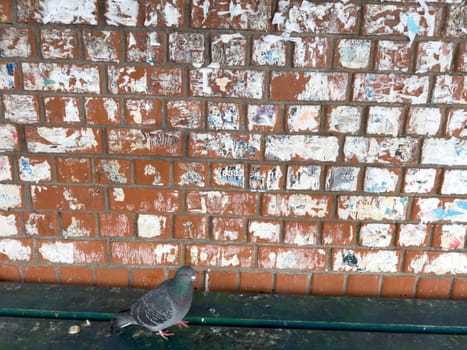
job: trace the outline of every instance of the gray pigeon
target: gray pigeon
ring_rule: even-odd
[[[188,327],[187,322],[182,320],[188,312],[191,306],[193,293],[193,287],[192,283],[196,278],[193,268],[189,266],[183,266],[177,270],[175,277],[165,281],[141,297],[127,309],[117,314],[112,321],[111,326],[115,329],[120,329],[132,325],[140,325],[158,334],[165,339],[174,334],[164,330],[168,327],[175,325],[182,327]]]

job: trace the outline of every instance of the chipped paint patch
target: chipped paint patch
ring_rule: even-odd
[[[287,173],[287,189],[298,190],[319,190],[320,184],[321,167],[317,166],[289,166]]]
[[[390,220],[404,220],[406,217],[408,202],[408,197],[398,197],[390,196],[386,197],[380,196],[340,196],[338,199],[338,218],[343,219],[366,220],[364,219],[377,220],[387,219]]]
[[[125,174],[120,172],[121,168],[121,163],[117,160],[100,160],[99,163],[99,170],[101,170],[103,176],[105,176],[109,181],[117,183],[127,183],[128,180]]]
[[[0,64],[0,89],[4,90],[13,89],[16,87],[16,71],[17,67],[16,63],[6,63],[4,64]]]
[[[448,113],[448,120],[446,130],[446,136],[454,136],[458,135],[460,137],[467,137],[467,109],[458,109],[456,110],[450,110]]]
[[[154,259],[156,264],[176,264],[178,260],[179,252],[178,245],[174,244],[157,244],[156,247],[153,252],[154,252]]]
[[[0,215],[0,237],[14,236],[18,235],[18,230],[16,222],[16,216],[12,214],[8,215],[5,213],[2,215]]]
[[[29,41],[29,30],[24,28],[9,27],[0,29],[0,57],[4,58],[7,57],[31,57],[31,51],[32,53],[31,45]]]
[[[208,124],[211,129],[218,130],[239,130],[240,126],[240,107],[238,104],[230,103],[218,103],[208,102]]]
[[[445,72],[449,70],[453,58],[454,48],[454,44],[452,43],[437,41],[428,41],[426,42],[420,42],[418,47],[419,51],[417,56],[416,69],[416,73],[432,72],[433,71],[441,72]]]
[[[325,72],[306,72],[302,74],[307,81],[302,92],[297,95],[297,100],[306,101],[341,101],[345,100],[348,78],[348,74],[337,72],[333,73]]]
[[[437,198],[419,198],[416,203],[420,210],[418,214],[419,219],[423,222],[445,221],[456,222],[467,222],[467,200],[463,199],[455,199],[451,202],[448,201],[444,202]]]
[[[259,251],[259,268],[264,269],[287,269],[310,270],[323,270],[325,266],[325,251],[321,249],[282,248],[272,249],[265,247]]]
[[[251,221],[249,227],[249,231],[252,236],[253,242],[261,241],[274,242],[278,242],[280,233],[280,223],[276,223],[260,221]]]
[[[77,129],[73,129],[58,127],[39,127],[36,129],[38,137],[42,140],[38,141],[28,141],[28,147],[29,151],[35,153],[62,153],[73,152],[94,151],[99,146],[96,139],[98,131],[90,128]]]
[[[395,251],[384,250],[376,251],[363,251],[344,250],[334,253],[333,260],[333,271],[347,271],[370,272],[398,272],[399,258]]]
[[[286,43],[281,40],[268,40],[268,35],[259,39],[253,41],[253,47],[252,60],[254,64],[261,65],[265,65],[284,66],[286,62]]]
[[[11,239],[0,239],[0,254],[7,256],[8,260],[15,261],[29,261],[31,258],[31,247],[24,245],[20,241]]]
[[[328,119],[329,131],[343,133],[355,133],[359,131],[361,122],[362,107],[356,106],[339,106],[335,107],[329,107],[330,111],[328,114]]]
[[[391,243],[394,232],[394,227],[390,224],[369,223],[367,224],[363,224],[360,230],[360,245],[368,247],[389,247]]]
[[[281,182],[283,174],[280,166],[268,167],[254,166],[250,169],[249,182],[249,186],[251,191],[260,191],[279,190],[281,187]]]
[[[45,24],[50,23],[73,24],[86,24],[97,25],[97,10],[95,0],[84,0],[77,2],[64,2],[60,0],[41,0],[40,10],[34,14],[35,18],[42,21]]]
[[[243,187],[245,182],[245,170],[244,165],[240,164],[234,164],[232,165],[221,166],[213,168],[213,180],[216,184],[221,185],[228,185],[238,187]]]
[[[266,215],[279,216],[315,217],[320,218],[328,216],[329,212],[329,197],[325,196],[315,196],[304,194],[292,194],[288,195],[270,195],[263,197],[264,204],[266,205]]]
[[[345,160],[348,161],[354,159],[359,162],[366,163],[391,163],[395,162],[400,163],[409,163],[415,161],[418,139],[408,137],[390,138],[361,137],[355,136],[348,136],[345,140],[344,148]]]
[[[191,133],[190,135],[194,144],[191,150],[192,155],[197,156],[210,157],[211,155],[224,158],[253,159],[258,158],[261,147],[261,135],[257,134],[239,135],[241,134],[213,133]]]
[[[19,173],[21,181],[28,181],[37,183],[41,181],[51,181],[51,168],[49,162],[45,160],[41,162],[25,157],[21,157],[19,160]]]
[[[366,40],[348,39],[344,39],[339,41],[338,48],[337,48],[339,55],[339,61],[342,67],[352,69],[363,69],[368,67],[370,54],[371,45],[371,41]]]
[[[2,124],[2,128],[0,128],[0,151],[13,151],[17,148],[18,144],[18,137],[17,130],[15,126],[11,124]]]
[[[252,254],[253,252],[251,247],[227,246],[218,246],[213,245],[209,246],[190,246],[189,251],[190,261],[191,265],[200,266],[237,267],[250,267],[252,264]]]
[[[356,167],[330,167],[327,174],[325,187],[327,191],[344,191],[348,192],[352,191],[356,191],[360,172],[360,168]]]
[[[25,231],[27,235],[38,235],[39,233],[39,226],[40,222],[46,219],[46,216],[43,214],[39,214],[31,213],[28,218],[28,219],[25,223]]]
[[[463,249],[465,244],[467,232],[467,225],[451,224],[453,225],[442,225],[441,232],[441,243],[440,245],[442,249]]]
[[[454,166],[455,165],[467,165],[467,140],[454,137],[449,138],[451,139],[429,138],[425,139],[422,146],[422,155],[421,164],[434,164]]]
[[[284,243],[289,244],[293,244],[301,246],[308,245],[315,245],[318,243],[317,232],[317,225],[308,225],[296,222],[297,223],[286,223],[286,230],[284,239]]]
[[[68,243],[56,242],[54,243],[43,243],[39,248],[39,253],[42,257],[42,258],[46,260],[54,263],[58,263],[73,264],[74,262],[74,243]]]
[[[124,189],[122,188],[114,188],[112,193],[115,201],[118,202],[123,202],[125,200],[125,196]]]
[[[434,187],[435,181],[437,174],[437,169],[419,168],[421,169],[413,168],[408,168],[404,180],[405,181],[404,188],[404,192],[409,193],[428,193],[432,191]]]
[[[368,115],[367,134],[387,134],[397,136],[400,130],[403,108],[401,107],[370,106],[369,109]]]
[[[459,252],[451,252],[447,253],[440,253],[433,256],[429,256],[426,253],[417,255],[413,258],[409,265],[409,271],[417,274],[422,273],[432,273],[438,275],[454,274],[452,275],[467,274],[467,254]]]
[[[73,216],[71,218],[71,223],[64,231],[63,229],[63,234],[64,238],[77,237],[86,237],[90,235],[90,232],[86,227],[82,226],[82,224],[80,220]]]
[[[288,110],[287,123],[289,131],[293,132],[310,131],[315,132],[319,131],[320,123],[320,117],[321,107],[313,105],[312,106],[297,105],[293,106],[290,106]]]
[[[395,192],[399,176],[399,169],[383,168],[368,167],[365,172],[364,189],[365,192],[377,193],[390,192]]]
[[[204,35],[200,33],[181,33],[175,32],[169,34],[169,59],[176,62],[183,63],[190,63],[196,67],[200,67],[204,64],[205,48]]]
[[[327,136],[293,135],[275,135],[266,137],[265,153],[265,157],[271,159],[275,159],[283,161],[296,160],[296,159],[303,160],[330,161],[336,161],[338,153],[338,141],[337,137]]]
[[[10,160],[8,156],[0,156],[0,181],[8,181],[12,180],[12,176]]]
[[[438,131],[440,127],[441,119],[441,111],[439,108],[419,107],[412,107],[409,112],[409,121],[407,127],[407,132],[412,134],[427,135],[435,135]]]
[[[28,124],[35,123],[39,121],[38,109],[39,108],[35,96],[29,95],[3,95],[4,114],[6,120],[16,123],[24,124]]]
[[[193,186],[204,187],[205,185],[205,178],[203,174],[205,168],[205,164],[196,163],[180,163],[179,167],[183,172],[180,177],[179,185],[184,186],[195,185]]]
[[[182,141],[182,135],[180,131],[176,130],[135,129],[111,129],[108,133],[108,143],[110,152],[127,154],[131,152],[138,154],[147,154],[148,150],[152,154],[156,153],[161,156],[164,155],[171,156],[180,152]]]
[[[139,4],[137,0],[114,0],[107,3],[105,15],[106,20],[108,25],[113,25],[136,26],[138,23],[137,19],[139,10]]]
[[[444,177],[441,192],[443,194],[467,194],[467,170],[446,169],[444,173]]]
[[[275,127],[277,118],[278,111],[275,105],[248,105],[248,129],[251,131],[257,129],[262,129],[271,130]]]
[[[22,206],[22,200],[21,187],[20,185],[6,184],[0,184],[0,210],[8,210],[14,208],[18,208]]]
[[[405,247],[418,247],[423,246],[427,238],[427,234],[428,230],[427,225],[423,224],[401,224],[398,239],[398,245]]]
[[[137,222],[138,233],[138,237],[148,238],[161,236],[165,231],[167,223],[167,218],[163,216],[155,215],[147,215],[139,214]]]

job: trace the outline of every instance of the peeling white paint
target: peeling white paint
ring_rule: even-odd
[[[422,155],[421,164],[433,164],[454,166],[455,165],[467,165],[467,139],[460,139],[452,136],[450,139],[430,138],[425,139],[422,146]]]
[[[297,135],[275,135],[267,137],[266,141],[265,152],[266,158],[275,159],[283,161],[289,161],[296,158],[302,160],[331,161],[336,161],[338,154],[338,138],[331,136]]]
[[[108,2],[106,8],[105,17],[108,25],[115,25],[136,26],[138,22],[137,23],[137,19],[139,8],[139,4],[137,0],[113,0]]]
[[[434,187],[437,172],[436,169],[430,168],[409,168],[406,173],[405,178],[404,192],[409,193],[428,193],[432,191]]]
[[[320,117],[321,107],[316,105],[307,106],[305,105],[293,105],[289,106],[287,119],[288,127],[291,132],[310,131],[319,131],[320,121]]]
[[[329,167],[328,172],[326,178],[326,183],[325,185],[326,191],[342,191],[347,192],[356,191],[360,172],[360,168],[356,167]]]
[[[317,166],[289,166],[287,173],[287,189],[300,190],[319,190],[320,184],[321,167]]]
[[[368,137],[348,136],[345,140],[344,149],[345,159],[348,160],[354,158],[356,158],[358,162],[367,163],[392,163],[395,158],[398,162],[405,163],[415,160],[415,153],[418,141],[417,139],[408,137],[390,138],[388,137],[381,139],[373,137]]]
[[[265,249],[263,258],[260,263],[260,268],[267,269],[289,269],[312,270],[318,270],[323,268],[323,256],[324,251],[315,249],[293,249],[281,248],[277,251],[269,251]]]
[[[7,181],[12,180],[12,176],[11,169],[10,161],[8,156],[0,156],[0,181]]]
[[[338,47],[339,57],[339,61],[341,65],[345,68],[356,69],[362,69],[367,67],[369,63],[370,52],[371,46],[371,41],[366,40],[348,39],[344,39],[339,41]]]
[[[84,209],[85,206],[84,203],[80,203],[78,199],[79,198],[74,197],[72,193],[69,188],[65,188],[63,192],[63,196],[64,198],[68,203],[69,208],[73,210],[80,210]]]
[[[467,194],[467,170],[453,169],[445,169],[444,174],[443,183],[441,191],[442,194],[457,194],[462,195]]]
[[[77,237],[86,237],[90,235],[90,231],[85,227],[83,227],[81,221],[75,217],[73,216],[72,215],[70,225],[65,229],[63,230],[63,234],[64,238]]]
[[[389,224],[369,223],[367,224],[363,224],[360,230],[360,243],[362,246],[373,247],[389,247],[391,243],[393,234],[393,227]]]
[[[8,215],[4,214],[0,216],[0,237],[14,236],[18,235],[18,231],[16,223],[16,216],[12,214]]]
[[[365,192],[377,193],[390,192],[395,192],[399,176],[398,173],[398,169],[384,168],[368,167],[365,172],[364,189]]]
[[[153,252],[154,253],[155,263],[158,264],[176,264],[178,259],[179,252],[178,245],[174,244],[157,244]]]
[[[126,175],[124,171],[120,173],[120,171],[122,167],[119,161],[117,160],[100,160],[99,163],[99,169],[102,173],[102,175],[106,177],[109,181],[117,183],[127,183],[128,180]]]
[[[21,241],[10,239],[0,239],[0,254],[7,256],[9,260],[16,261],[29,261],[31,258],[31,249],[29,246],[23,245]]]
[[[300,216],[325,217],[328,213],[328,198],[318,196],[316,197],[305,194],[292,194],[286,197],[277,196],[273,197],[266,203],[267,207],[267,214],[277,216],[291,216],[289,215]]]
[[[38,105],[36,100],[33,95],[3,95],[4,115],[6,120],[16,123],[24,124],[28,124],[35,123],[39,121],[38,109]]]
[[[328,115],[328,120],[329,130],[334,132],[345,133],[354,133],[358,132],[360,128],[361,120],[362,108],[358,106],[338,106],[336,107],[332,107]]]
[[[15,126],[11,124],[3,124],[1,129],[0,127],[0,151],[13,151],[16,149],[18,140],[17,130]]]
[[[199,265],[214,266],[227,267],[250,266],[252,261],[251,250],[250,252],[250,256],[246,257],[239,257],[242,247],[234,246],[203,246],[199,247],[193,246],[190,249],[190,261],[192,265]]]
[[[313,245],[317,244],[317,233],[315,227],[307,228],[297,223],[296,224],[287,226],[287,231],[284,238],[284,243],[289,244],[293,244],[301,246],[308,245]]]
[[[114,188],[112,193],[115,201],[119,202],[123,202],[125,200],[125,196],[124,189],[122,188]]]
[[[439,198],[419,198],[416,203],[420,210],[418,216],[422,222],[446,221],[455,222],[467,222],[467,199],[455,199],[451,202],[447,201],[443,204]]]
[[[416,68],[416,73],[421,73],[434,71],[445,72],[449,70],[453,58],[454,48],[454,44],[452,43],[437,41],[428,41],[419,43],[419,49],[420,53],[417,57]]]
[[[38,224],[40,220],[44,220],[46,215],[42,214],[31,213],[28,219],[25,223],[25,230],[27,235],[38,235],[39,233],[39,229]]]
[[[65,98],[65,110],[64,121],[67,122],[79,122],[80,120],[79,112],[79,108],[77,104],[77,100],[73,98]]]
[[[98,143],[93,129],[88,128],[84,129],[71,129],[59,127],[37,127],[37,132],[40,137],[45,140],[44,142],[38,141],[32,141],[28,142],[28,147],[31,152],[38,153],[64,153],[76,151],[91,151],[98,147]]]
[[[256,221],[252,221],[249,226],[249,230],[253,238],[253,242],[256,242],[258,240],[265,240],[271,242],[278,242],[279,238],[280,230],[280,224],[276,223]]]
[[[467,109],[458,109],[449,111],[447,124],[446,131],[447,136],[453,136],[457,131],[460,137],[467,137]]]
[[[408,133],[414,134],[427,135],[435,135],[438,131],[440,127],[441,119],[441,111],[439,108],[419,107],[412,107],[409,112],[409,122],[407,128]]]
[[[417,256],[413,258],[408,269],[415,273],[433,273],[437,275],[456,274],[467,274],[467,253],[458,252],[450,252],[448,253],[442,253],[431,258],[425,253]]]
[[[399,257],[395,251],[386,250],[361,252],[350,250],[343,250],[335,253],[333,259],[333,271],[344,271],[379,272],[397,272],[399,267]]]
[[[51,168],[49,162],[46,160],[39,162],[31,161],[31,158],[21,157],[19,160],[19,173],[21,181],[28,181],[37,183],[41,181],[51,181]]]
[[[444,249],[463,249],[465,244],[467,231],[467,225],[454,224],[450,225],[442,225],[441,232],[441,242],[440,246]]]
[[[5,27],[7,28],[2,28],[2,32],[0,36],[0,55],[2,58],[7,57],[31,57],[31,46],[29,40],[29,33],[28,29],[24,28],[12,27]],[[0,6],[0,10],[4,10],[1,8]],[[5,12],[1,13],[5,15]]]
[[[400,130],[400,126],[402,117],[403,109],[402,107],[371,106],[370,105],[368,115],[367,134],[387,134],[397,136]]]
[[[75,260],[74,257],[74,243],[68,243],[56,242],[54,243],[45,243],[41,244],[39,248],[39,252],[44,259],[54,263],[58,263],[73,264]]]
[[[22,206],[22,202],[21,187],[20,185],[6,184],[0,184],[0,210],[8,210],[13,208],[17,208]]]
[[[423,246],[424,242],[426,241],[427,235],[427,225],[423,224],[401,224],[398,239],[398,245],[405,247],[419,247]]]
[[[374,220],[381,220],[385,219],[392,220],[403,220],[406,218],[406,214],[408,203],[408,197],[380,196],[339,196],[338,217],[342,219],[352,219],[363,220],[367,219]]]
[[[347,73],[333,72],[304,72],[303,76],[307,81],[303,90],[297,97],[297,100],[306,101],[320,101],[324,100],[335,101],[344,101],[346,93],[348,77]]]
[[[147,215],[139,214],[137,222],[138,233],[138,237],[147,238],[154,237],[158,237],[162,235],[165,231],[167,222],[167,218],[163,216],[153,215]]]
[[[86,24],[97,25],[97,11],[96,2],[93,0],[82,0],[74,2],[71,2],[59,0],[41,0],[39,4],[41,11],[34,14],[37,19],[42,18],[42,22],[45,24],[50,23],[73,24],[85,23]]]

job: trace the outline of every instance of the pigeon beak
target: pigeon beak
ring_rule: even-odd
[[[191,278],[192,281],[196,281],[196,279],[197,279],[195,275],[194,274]]]

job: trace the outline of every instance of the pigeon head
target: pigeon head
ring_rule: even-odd
[[[175,278],[178,281],[183,281],[187,282],[190,281],[195,281],[196,279],[195,273],[194,269],[190,266],[184,266],[180,268],[179,268],[176,273]]]

